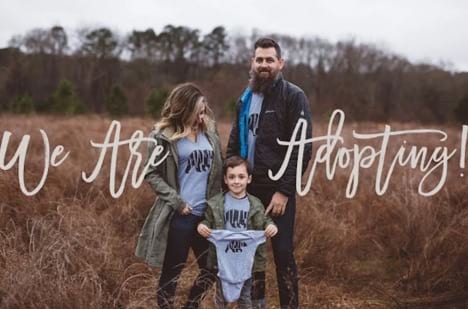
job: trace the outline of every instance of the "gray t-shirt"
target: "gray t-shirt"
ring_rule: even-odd
[[[250,167],[252,170],[254,165],[255,145],[256,139],[259,120],[262,107],[263,95],[257,93],[253,93],[251,100],[249,112],[248,125],[249,130],[248,131],[248,157],[247,157]]]
[[[264,231],[258,230],[249,230],[241,232],[233,232],[225,230],[212,230],[211,234],[207,239],[215,245],[216,249],[218,264],[218,277],[220,278],[224,297],[226,302],[234,302],[239,298],[242,287],[245,281],[251,278],[253,264],[256,250],[258,246],[266,241]]]
[[[243,231],[247,230],[248,215],[250,207],[250,204],[247,195],[243,198],[239,199],[235,197],[229,192],[227,192],[224,197],[224,229],[232,231]]]
[[[178,155],[178,177],[180,188],[180,194],[183,200],[189,204],[192,208],[192,214],[203,217],[206,206],[206,194],[208,179],[212,164],[214,154],[212,147],[204,133],[199,133],[197,136],[196,142],[193,142],[187,138],[180,139],[176,144]]]

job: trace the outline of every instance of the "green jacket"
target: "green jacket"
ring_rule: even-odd
[[[205,213],[205,219],[200,223],[205,225],[212,229],[224,229],[224,193],[219,193],[208,201]],[[247,194],[250,205],[248,216],[247,229],[252,230],[263,230],[270,224],[274,224],[271,218],[264,214],[265,208],[259,199],[253,195]],[[266,244],[262,244],[257,249],[255,256],[253,268],[253,272],[265,271],[266,263]],[[208,255],[208,267],[212,269],[217,267],[216,249],[214,245],[210,243],[210,249]]]
[[[153,130],[148,137],[153,138],[157,141],[157,145],[162,145],[164,149],[161,156],[156,158],[154,162],[158,162],[169,150],[169,156],[157,167],[150,166],[145,175],[145,179],[151,186],[157,195],[156,199],[148,214],[138,239],[135,255],[144,258],[147,263],[152,266],[159,267],[163,265],[167,244],[168,233],[171,220],[174,213],[185,206],[185,204],[180,195],[180,190],[178,182],[178,157],[175,143],[170,141],[170,137],[174,134],[173,130],[167,128],[162,131]],[[216,132],[206,132],[207,138],[213,148],[214,155],[211,169],[208,180],[207,191],[207,200],[221,192],[222,170],[222,159],[219,138]],[[153,143],[148,143],[148,158],[150,157],[156,145]]]

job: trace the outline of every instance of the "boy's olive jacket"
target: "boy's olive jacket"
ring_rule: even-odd
[[[153,130],[149,136],[157,141],[157,145],[161,145],[165,148],[160,157],[159,155],[154,162],[157,162],[169,151],[167,158],[159,165],[155,167],[150,165],[145,175],[145,179],[151,186],[157,195],[156,199],[148,214],[138,239],[135,255],[144,258],[147,263],[152,266],[159,267],[163,265],[167,244],[169,228],[173,214],[185,207],[185,203],[179,194],[180,190],[178,180],[178,157],[175,142],[170,140],[174,133],[172,129],[167,128],[161,131],[159,130]],[[222,159],[219,138],[216,132],[212,131],[208,131],[206,135],[213,149],[214,154],[211,169],[209,175],[206,195],[208,199],[221,192],[222,170]],[[154,143],[148,143],[148,160],[156,147]]]
[[[207,203],[207,207],[205,213],[205,219],[199,224],[204,224],[211,229],[225,229],[224,218],[224,193],[220,193],[212,198]],[[247,194],[250,205],[248,215],[247,230],[264,230],[268,224],[274,224],[271,218],[264,214],[265,208],[259,199],[253,195]],[[265,271],[266,263],[266,243],[258,246],[255,256],[253,268],[253,272]],[[216,250],[214,245],[210,243],[210,247],[208,255],[208,267],[212,269],[217,268]]]

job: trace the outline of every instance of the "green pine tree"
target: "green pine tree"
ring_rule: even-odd
[[[114,86],[109,97],[108,98],[106,104],[106,109],[108,113],[112,116],[120,117],[128,113],[128,109],[127,98],[124,93],[120,86]]]
[[[165,102],[167,98],[169,93],[166,89],[160,88],[162,89],[155,89],[151,91],[145,102],[146,104],[146,112],[154,118],[158,118],[160,115]]]
[[[10,105],[10,111],[17,114],[29,114],[34,112],[34,105],[31,96],[27,95],[22,95],[15,97]]]
[[[71,115],[80,114],[86,112],[86,108],[77,95],[73,85],[70,81],[64,79],[60,81],[56,89],[50,99],[49,106],[49,111],[53,113]]]

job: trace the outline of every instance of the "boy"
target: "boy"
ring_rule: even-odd
[[[208,201],[204,219],[197,227],[198,232],[215,244],[217,248],[221,249],[219,245],[223,245],[222,251],[218,251],[220,270],[215,304],[217,308],[223,308],[227,302],[239,299],[239,308],[252,308],[250,293],[252,286],[251,271],[265,271],[266,253],[264,245],[257,246],[264,242],[266,237],[273,237],[279,231],[271,219],[264,214],[264,208],[259,199],[247,193],[246,189],[252,178],[249,169],[247,161],[238,156],[233,156],[226,160],[223,168],[224,180],[229,192],[219,194]],[[216,251],[211,248],[209,253],[208,260],[209,267],[216,268]],[[229,277],[238,277],[245,274],[242,279],[236,281],[225,279]],[[237,269],[220,269],[230,265],[235,265]],[[252,268],[251,259],[248,254],[255,255]],[[251,230],[265,230],[260,232]]]

